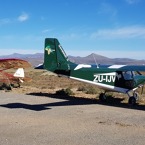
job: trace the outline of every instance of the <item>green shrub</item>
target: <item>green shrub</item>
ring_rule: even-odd
[[[63,95],[66,96],[64,95],[70,96],[74,95],[74,92],[69,88],[65,88],[67,89],[64,89],[56,91],[56,94],[59,95]]]
[[[95,88],[91,86],[89,87],[88,88],[86,92],[86,94],[97,94],[97,92]]]
[[[81,91],[86,93],[87,94],[96,94],[97,92],[97,90],[92,86],[82,86],[78,88],[78,91]]]
[[[78,91],[86,92],[87,91],[87,87],[85,86],[80,86],[78,89]]]

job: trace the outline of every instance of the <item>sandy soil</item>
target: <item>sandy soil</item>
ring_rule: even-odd
[[[78,82],[65,78],[61,78],[54,75],[45,71],[41,70],[33,71],[35,70],[29,70],[25,72],[27,76],[32,78],[32,80],[23,84],[20,88],[15,88],[11,91],[6,92],[2,89],[0,92],[0,144],[5,145],[27,145],[25,144],[38,145],[42,144],[45,145],[93,145],[99,144],[108,145],[137,145],[144,145],[145,139],[145,107],[144,92],[140,99],[139,105],[132,107],[127,104],[127,96],[125,95],[113,93],[109,96],[108,102],[104,103],[101,103],[98,98],[98,94],[102,91],[89,85]],[[55,93],[63,88],[70,88],[74,94],[70,96]],[[95,94],[87,93],[84,91],[78,91],[78,88],[83,86],[84,88],[88,88],[92,90],[96,89]]]
[[[62,99],[61,96],[56,95],[52,94],[36,94],[27,95],[9,92],[0,92],[0,144],[5,145],[27,145],[25,144],[38,145],[42,144],[45,145],[89,145],[94,145],[98,144],[109,145],[137,145],[144,145],[145,139],[145,116],[144,114],[145,108],[135,108],[130,109],[124,106],[110,106],[106,104],[101,104],[93,100],[86,99],[72,98],[67,97]]]
[[[31,69],[25,70],[26,74],[27,77],[31,78],[31,81],[27,81],[22,84],[21,88],[17,89],[14,88],[12,91],[15,92],[27,94],[28,93],[51,93],[55,94],[56,92],[56,91],[68,88],[74,93],[73,97],[84,98],[97,99],[98,101],[98,97],[101,92],[105,92],[102,90],[97,88],[96,86],[92,85],[91,85],[77,81],[75,81],[71,79],[63,77],[59,77],[52,73],[45,70],[34,70],[33,68]],[[128,102],[128,97],[126,94],[114,93],[111,92],[106,95],[110,96],[108,98],[108,103],[114,104],[118,103],[123,104],[125,103],[126,105]],[[138,91],[139,95],[139,99],[137,103],[140,105],[145,105],[145,88],[144,86],[143,93],[141,87]],[[81,91],[77,91],[81,89]],[[141,91],[142,93],[141,95]]]

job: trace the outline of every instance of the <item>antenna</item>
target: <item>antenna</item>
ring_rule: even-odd
[[[94,54],[93,52],[93,57],[96,65],[97,67],[98,69],[99,67],[99,66],[94,55]]]

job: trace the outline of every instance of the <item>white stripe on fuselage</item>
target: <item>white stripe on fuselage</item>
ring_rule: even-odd
[[[110,90],[116,92],[126,93],[130,90],[122,88],[109,85],[95,82],[87,80],[74,77],[70,76],[70,78],[76,80],[88,83],[92,84],[104,89],[105,90]]]

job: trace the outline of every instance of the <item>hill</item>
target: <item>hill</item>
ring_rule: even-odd
[[[138,65],[136,64],[140,65],[145,64],[145,60],[139,60],[127,58],[110,58],[100,55],[92,53],[92,54],[89,55],[85,57],[81,57],[69,56],[69,59],[74,62],[79,63],[93,64],[97,63],[98,64],[121,64],[126,65],[124,64],[133,65]]]
[[[133,65],[140,65],[145,64],[145,60],[139,60],[127,58],[110,58],[100,55],[93,53],[89,55],[84,57],[76,56],[70,56],[70,55],[68,56],[70,61],[77,63],[92,64],[121,64],[126,65],[124,64]],[[14,53],[14,54],[2,56],[0,56],[0,58],[18,58],[23,59],[31,63],[33,67],[34,66],[35,66],[39,64],[43,63],[44,58],[44,54],[43,53],[29,54],[22,54]]]

